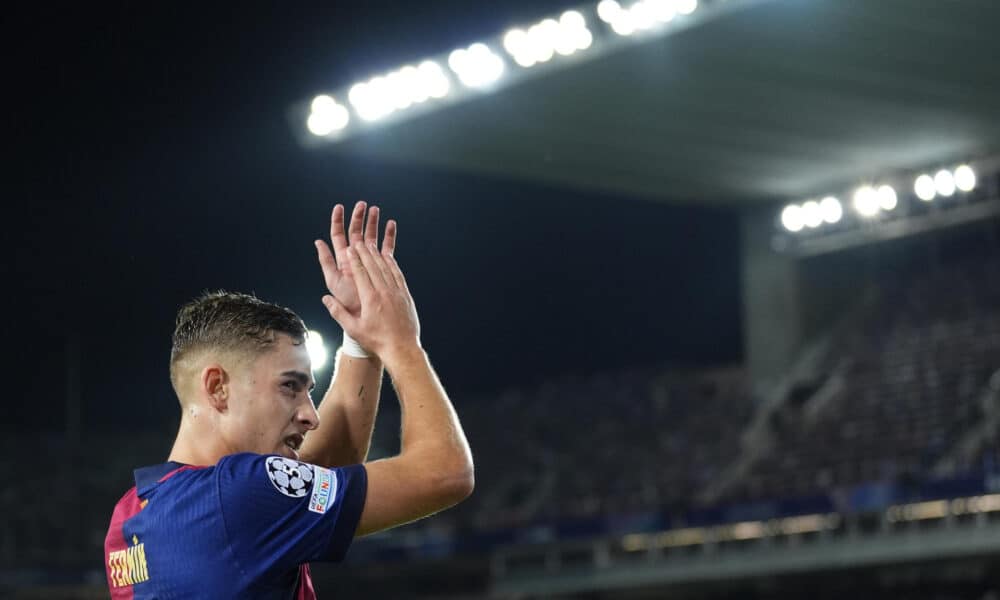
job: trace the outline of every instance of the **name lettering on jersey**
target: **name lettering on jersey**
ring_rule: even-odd
[[[312,493],[310,499],[309,510],[316,513],[322,514],[326,512],[336,491],[336,477],[330,469],[314,466],[315,475]]]
[[[111,582],[115,588],[128,586],[144,582],[149,580],[148,567],[143,543],[139,543],[137,536],[132,536],[133,545],[123,550],[111,552],[108,557],[108,564]]]

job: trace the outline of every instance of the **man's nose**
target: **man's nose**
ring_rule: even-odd
[[[299,410],[297,416],[297,420],[308,430],[314,430],[319,427],[320,418],[317,410],[310,397],[302,405]]]

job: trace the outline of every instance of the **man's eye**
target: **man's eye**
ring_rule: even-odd
[[[297,388],[297,383],[293,381],[289,381],[284,383],[284,387],[294,390]]]

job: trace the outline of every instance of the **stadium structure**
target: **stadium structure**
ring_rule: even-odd
[[[477,453],[478,487],[473,500],[440,516],[355,542],[348,569],[314,566],[315,585],[347,597],[496,598],[788,598],[879,597],[988,599],[1000,597],[1000,243],[1000,88],[996,84],[1000,4],[986,0],[682,0],[604,1],[513,27],[440,57],[414,57],[413,63],[306,98],[288,111],[290,125],[309,149],[627,195],[652,201],[718,205],[740,213],[745,363],[709,369],[649,367],[559,379],[471,403],[462,417]],[[57,509],[6,502],[0,554],[20,574],[6,585],[49,583],[45,597],[102,589],[103,571],[94,562],[125,467],[79,474],[82,503],[65,507],[68,524],[52,522]],[[75,529],[80,544],[38,548],[22,540],[45,539]],[[134,447],[129,463],[158,461],[159,447]],[[27,464],[11,466],[24,486],[39,485]],[[392,451],[389,437],[374,442],[382,452]]]

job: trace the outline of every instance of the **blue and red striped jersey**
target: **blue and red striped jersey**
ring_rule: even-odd
[[[329,469],[281,457],[245,453],[227,456],[211,467],[195,467],[172,462],[135,470],[135,484],[115,506],[105,543],[106,572],[112,600],[156,598],[249,598],[295,600],[315,598],[308,567],[310,561],[342,561],[353,538],[365,501],[368,479],[363,465]]]

